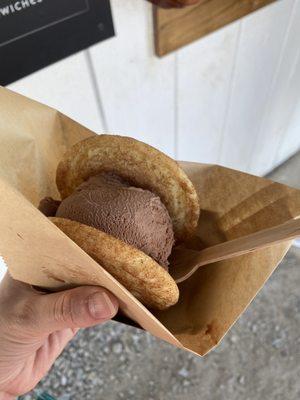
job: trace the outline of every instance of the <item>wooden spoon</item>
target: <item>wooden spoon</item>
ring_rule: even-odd
[[[232,240],[206,248],[200,251],[188,249],[183,247],[177,247],[173,250],[171,260],[170,274],[177,283],[181,282],[189,278],[199,267],[219,261],[228,259],[269,247],[273,245],[300,237],[300,219],[294,219],[274,227],[259,231],[255,233]]]

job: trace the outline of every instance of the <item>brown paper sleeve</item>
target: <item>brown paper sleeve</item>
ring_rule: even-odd
[[[200,269],[186,281],[179,285],[180,297],[178,304],[163,312],[150,312],[108,273],[59,230],[35,208],[43,196],[59,197],[55,183],[56,167],[66,149],[76,142],[94,133],[55,110],[0,87],[0,110],[1,115],[0,136],[0,254],[5,261],[11,274],[15,279],[56,290],[79,285],[103,285],[118,297],[123,311],[126,315],[152,334],[178,347],[203,355],[216,346],[253,299],[286,253],[291,244],[285,243],[229,260],[209,265]],[[196,236],[188,243],[191,248],[199,249],[280,224],[300,214],[300,191],[267,180],[218,166],[193,163],[182,163],[183,167],[192,180],[198,192],[201,205],[201,213]]]

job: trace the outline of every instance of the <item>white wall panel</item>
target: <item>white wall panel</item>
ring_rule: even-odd
[[[103,128],[95,95],[95,90],[93,86],[85,53],[81,52],[64,60],[56,63],[14,83],[8,86],[11,89],[57,109],[68,115],[72,118],[93,130],[100,132]]]
[[[265,106],[267,102],[274,75],[276,72],[293,5],[293,0],[279,1],[252,14],[243,19],[234,76],[231,89],[231,95],[229,99],[227,119],[224,126],[220,163],[233,168],[248,171],[251,161],[256,164],[256,155],[253,151],[256,139],[265,111]],[[265,153],[261,157],[270,157],[268,150],[260,147],[259,151]],[[264,171],[258,165],[256,169],[260,174]]]
[[[266,104],[265,113],[264,117],[261,121],[261,125],[257,135],[252,162],[250,165],[250,171],[255,174],[262,171],[267,172],[287,158],[300,147],[300,124],[299,117],[300,109],[296,107],[300,100],[300,1],[296,0],[294,4],[291,17],[287,29],[284,43],[279,60],[277,70],[274,76],[268,100]],[[298,131],[297,128],[297,118],[298,120]]]
[[[3,278],[6,272],[6,266],[2,258],[1,257],[0,255],[0,283]]]
[[[300,95],[299,97],[300,92],[300,88],[298,85],[298,101],[294,108],[293,112],[291,116],[289,116],[289,123],[285,130],[280,139],[278,148],[275,160],[273,160],[272,167],[280,164],[284,161],[290,156],[300,150]],[[295,174],[299,175],[300,171],[295,171]],[[298,65],[298,72],[300,68],[300,64]]]
[[[90,50],[96,75],[108,131],[132,136],[145,141],[157,147],[171,155],[174,155],[174,100],[175,56],[171,55],[159,60],[154,54],[153,43],[153,27],[151,5],[143,0],[112,0],[113,15],[117,33],[117,37],[109,40],[102,44],[94,46]]]
[[[177,95],[178,99],[177,120],[178,147],[177,152],[179,159],[184,160],[197,161],[209,163],[214,163],[218,161],[220,148],[222,130],[226,111],[239,34],[240,20],[210,35],[206,38],[190,45],[178,52],[178,86]]]

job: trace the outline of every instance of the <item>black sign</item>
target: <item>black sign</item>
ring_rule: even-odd
[[[113,36],[114,32],[109,0],[21,0],[17,1],[7,0],[0,0],[0,85],[6,85],[35,71],[100,41]]]

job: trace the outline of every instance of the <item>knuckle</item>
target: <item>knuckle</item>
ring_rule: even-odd
[[[72,298],[68,293],[64,293],[60,296],[59,296],[55,302],[54,307],[54,320],[58,322],[66,322],[71,324],[72,325],[76,325],[75,321],[74,308],[72,302]]]

